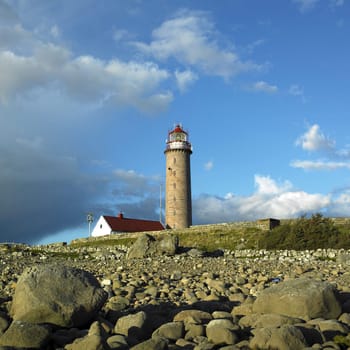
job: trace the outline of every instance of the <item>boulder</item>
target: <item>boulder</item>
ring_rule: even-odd
[[[114,333],[123,335],[127,337],[131,338],[136,341],[137,340],[142,340],[145,334],[145,329],[146,314],[143,310],[135,314],[130,314],[119,318],[116,324],[114,329]]]
[[[174,316],[173,321],[177,322],[182,321],[186,323],[193,323],[197,324],[206,323],[211,320],[212,320],[212,315],[209,313],[204,311],[192,309],[187,309],[189,310],[185,310],[181,311]]]
[[[38,265],[25,270],[18,280],[10,312],[14,320],[19,320],[32,323],[47,323],[65,327],[79,327],[85,325],[94,318],[107,299],[107,293],[100,287],[96,278],[89,272],[79,269],[58,265]]]
[[[49,343],[51,333],[49,329],[45,326],[19,321],[13,321],[10,326],[0,338],[0,346],[15,348],[43,348]]]
[[[288,280],[272,286],[262,291],[257,297],[253,305],[253,313],[275,313],[291,317],[300,318],[304,320],[309,320],[314,318],[335,319],[341,314],[341,306],[336,296],[336,290],[331,284],[317,280],[303,278]]]
[[[183,338],[184,334],[184,326],[183,322],[170,322],[162,325],[152,333],[152,338],[163,338],[175,341],[180,338]]]
[[[253,314],[247,315],[242,317],[239,321],[239,325],[243,328],[250,328],[248,327],[254,328],[275,327],[279,327],[283,325],[291,325],[301,323],[304,321],[300,319],[278,314]]]
[[[238,337],[233,330],[237,330],[238,326],[234,325],[232,321],[227,319],[216,319],[209,322],[206,329],[206,334],[209,341],[214,344],[229,345],[235,344],[238,340]]]
[[[166,234],[158,239],[156,239],[152,236],[148,234],[144,234],[140,236],[130,248],[127,254],[127,259],[138,258],[143,258],[155,256],[167,255],[171,256],[175,254],[178,249],[178,237],[173,235]]]
[[[308,346],[303,335],[301,331],[294,326],[290,325],[285,325],[279,328],[272,327],[259,328],[252,331],[254,336],[250,342],[250,348],[254,350],[266,350],[270,349],[287,350],[301,350]]]
[[[107,343],[110,349],[115,349],[124,350],[129,349],[129,345],[128,345],[126,337],[122,335],[113,335],[107,339]]]

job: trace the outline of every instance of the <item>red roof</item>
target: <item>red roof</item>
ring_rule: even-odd
[[[111,228],[112,232],[134,232],[153,231],[157,231],[164,230],[163,225],[159,221],[145,220],[126,218],[121,215],[117,217],[113,216],[103,216],[104,218]]]
[[[170,133],[184,133],[188,134],[182,129],[181,124],[180,126],[179,124],[175,126],[174,130],[170,131]]]

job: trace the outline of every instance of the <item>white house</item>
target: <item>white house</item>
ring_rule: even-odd
[[[157,231],[164,230],[164,226],[158,221],[125,218],[122,213],[119,213],[118,216],[100,216],[91,234],[94,237],[96,237],[113,234],[113,233],[132,232]]]

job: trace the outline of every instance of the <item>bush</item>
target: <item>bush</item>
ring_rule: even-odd
[[[323,217],[322,214],[317,213],[312,215],[309,219],[303,216],[293,222],[281,225],[270,231],[263,233],[259,241],[259,247],[266,249],[292,249],[299,250],[325,248],[347,248],[350,244],[350,240],[348,234],[339,230],[335,225],[331,219]]]

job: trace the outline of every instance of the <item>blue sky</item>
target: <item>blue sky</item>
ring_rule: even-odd
[[[165,181],[165,160],[163,152],[168,131],[179,121],[188,130],[194,151],[191,158],[193,210],[193,224],[253,220],[264,217],[289,218],[320,211],[328,216],[350,216],[350,136],[349,132],[350,90],[350,2],[346,0],[207,0],[197,1],[125,0],[85,1],[0,0],[0,241],[39,243],[70,240],[88,235],[86,213],[93,212],[96,220],[101,215],[113,215],[122,210],[127,217],[159,219],[159,188]]]

